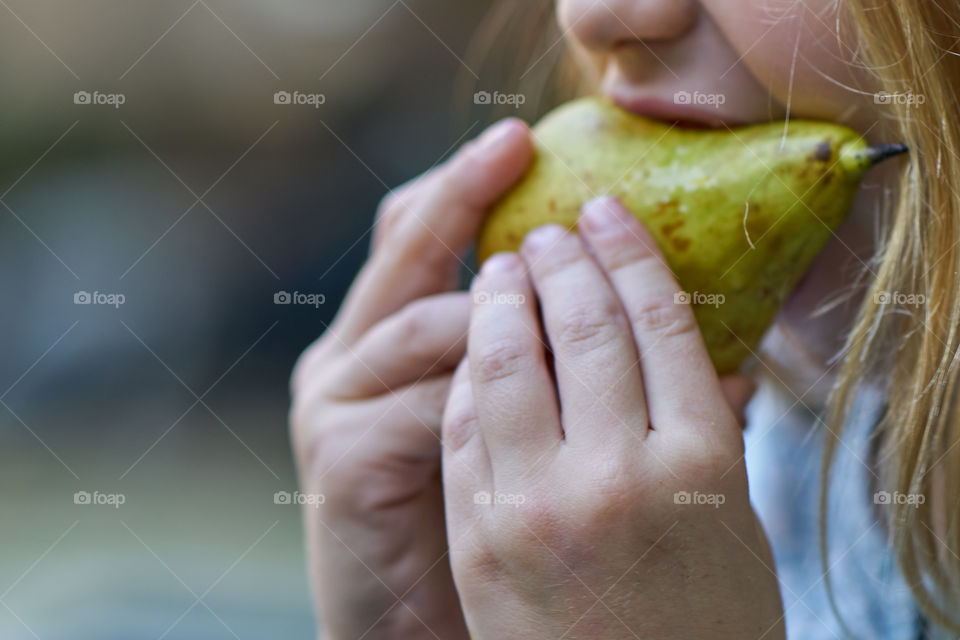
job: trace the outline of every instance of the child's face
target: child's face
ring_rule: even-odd
[[[685,126],[721,127],[784,119],[789,112],[790,117],[826,120],[845,124],[865,134],[871,142],[890,142],[892,134],[883,128],[882,105],[876,104],[869,76],[853,64],[853,45],[838,38],[837,0],[557,0],[560,23],[575,52],[597,72],[603,92],[627,110]],[[810,313],[848,283],[872,249],[875,190],[863,190],[852,214],[784,308],[778,323],[801,349],[822,358],[832,354],[854,308],[853,304],[811,321]],[[701,97],[679,104],[674,96],[679,92]],[[884,172],[875,170],[867,179],[876,183]],[[843,23],[841,33],[850,32]]]
[[[563,29],[577,51],[588,57],[601,74],[603,91],[626,108],[654,117],[717,126],[769,121],[784,118],[789,104],[791,117],[827,120],[848,124],[872,137],[878,134],[878,113],[867,75],[854,69],[851,45],[838,40],[836,0],[558,0],[558,11]],[[702,105],[678,105],[673,102],[676,92],[700,93]]]

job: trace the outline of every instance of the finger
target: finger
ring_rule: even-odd
[[[521,120],[509,119],[496,124],[476,141],[467,145],[417,186],[417,199],[405,198],[399,205],[410,209],[399,217],[391,233],[365,265],[348,295],[337,320],[346,341],[351,343],[376,322],[415,299],[449,288],[461,262],[459,258],[475,235],[488,208],[524,173],[533,153],[528,127]]]
[[[340,430],[333,447],[344,452],[333,459],[333,465],[360,466],[363,460],[376,460],[405,465],[410,468],[410,464],[440,459],[440,437],[443,409],[451,383],[452,373],[423,379],[416,383],[395,389],[381,396],[358,403],[336,403],[333,414],[320,408],[331,406],[323,385],[312,384],[294,397],[290,417],[297,434],[294,444],[299,453],[309,450],[316,434],[328,429],[329,423],[350,422],[355,428]],[[317,415],[322,415],[324,423],[318,423]]]
[[[585,240],[610,279],[624,306],[638,347],[651,424],[654,429],[700,421],[710,415],[714,420],[718,412],[729,411],[719,385],[718,379],[689,305],[676,303],[680,289],[653,237],[616,198],[601,198],[588,202],[578,224]]]
[[[582,441],[593,447],[619,438],[615,436],[645,437],[647,430],[646,408],[636,346],[624,310],[601,269],[589,255],[577,237],[558,225],[549,225],[535,230],[526,237],[520,252],[529,265],[533,283],[539,299],[545,328],[553,354],[566,440],[572,443]]]
[[[379,427],[373,426],[368,436],[376,440],[378,449],[390,452],[393,459],[408,462],[435,459],[439,461],[441,454],[441,436],[443,411],[452,382],[452,373],[447,373],[425,379],[390,392],[372,401],[370,407]]]
[[[383,243],[385,237],[390,235],[397,222],[409,209],[409,204],[416,200],[421,187],[425,182],[425,178],[429,177],[429,172],[411,179],[390,191],[384,198],[379,206],[375,219],[373,235],[371,246],[371,253],[376,251]]]
[[[757,389],[756,385],[751,379],[741,375],[729,375],[720,379],[720,385],[723,393],[734,415],[737,419],[741,429],[746,427],[746,408]]]
[[[451,542],[459,539],[459,532],[476,517],[477,506],[476,493],[493,491],[493,475],[488,452],[477,416],[470,376],[470,367],[468,359],[464,357],[454,374],[443,416],[442,445],[442,473],[448,528]]]
[[[377,395],[435,373],[453,370],[465,354],[471,306],[469,295],[465,292],[452,292],[419,299],[373,326],[348,353],[338,359],[338,364],[323,375],[328,379],[331,396],[347,399],[354,399]]]
[[[324,336],[317,339],[306,348],[298,358],[291,373],[289,387],[291,395],[296,396],[314,377],[313,372],[323,363],[330,362],[340,350],[337,346],[333,345],[330,339],[326,339],[326,331]]]
[[[530,469],[532,461],[541,459],[563,439],[554,387],[545,357],[545,343],[539,327],[534,292],[522,260],[514,253],[500,253],[486,261],[472,288],[473,304],[468,345],[472,384],[478,414],[499,486],[501,477],[518,477]]]

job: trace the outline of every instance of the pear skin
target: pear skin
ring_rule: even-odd
[[[616,195],[653,235],[684,292],[676,303],[690,303],[718,374],[733,373],[758,344],[787,297],[850,210],[862,176],[876,162],[907,150],[901,144],[870,148],[860,134],[838,124],[791,120],[785,136],[783,122],[719,130],[680,129],[624,111],[605,99],[590,96],[557,107],[534,127],[536,155],[526,175],[492,210],[478,236],[477,254],[481,262],[497,251],[517,251],[526,233],[543,224],[558,223],[574,231],[583,203],[599,195]]]

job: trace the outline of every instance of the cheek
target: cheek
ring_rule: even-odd
[[[780,105],[790,104],[792,117],[836,121],[863,131],[870,129],[877,122],[879,113],[872,96],[857,92],[874,92],[870,76],[855,67],[852,46],[837,36],[837,14],[832,0],[812,0],[792,2],[765,0],[703,0],[703,5],[710,13],[746,66]],[[849,26],[840,24],[841,34],[850,34]]]

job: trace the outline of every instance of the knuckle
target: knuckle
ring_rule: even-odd
[[[637,494],[642,483],[636,481],[632,466],[616,456],[599,461],[577,485],[573,500],[580,522],[607,524],[621,520],[620,515],[635,509],[638,502]]]
[[[375,220],[374,227],[374,235],[375,247],[383,243],[389,238],[393,236],[393,231],[400,216],[401,212],[399,208],[395,203],[387,204],[385,200],[378,210]]]
[[[459,407],[445,412],[442,425],[442,437],[443,445],[452,451],[457,451],[463,448],[479,431],[476,414],[471,407]]]
[[[494,548],[507,561],[521,570],[530,570],[559,558],[569,566],[580,566],[597,562],[597,543],[603,532],[627,522],[608,502],[596,495],[587,495],[573,491],[567,491],[562,493],[526,495],[525,501],[517,507],[507,507],[498,522],[500,535]],[[576,527],[570,527],[571,522],[577,523]]]
[[[381,200],[378,206],[376,218],[378,225],[385,226],[389,226],[395,218],[402,214],[406,209],[406,205],[409,194],[409,189],[405,186],[393,190],[386,194]]]
[[[372,420],[356,416],[356,407],[321,401],[311,406],[298,407],[299,415],[291,420],[295,430],[293,446],[301,485],[324,495],[324,502],[320,509],[327,513],[362,519],[371,524],[389,515],[398,502],[409,498],[411,487],[417,482],[411,480],[411,469],[422,463],[399,454],[378,440],[378,430],[365,428]]]
[[[436,191],[442,194],[451,194],[459,192],[463,185],[465,176],[473,174],[481,168],[481,157],[477,154],[473,143],[467,143],[454,157],[436,169],[435,182]]]
[[[408,304],[399,311],[394,324],[392,340],[395,345],[401,346],[412,355],[418,354],[426,348],[425,344],[426,340],[435,329],[433,321],[433,307],[429,300],[419,299]]]
[[[520,374],[533,368],[536,356],[533,348],[521,340],[505,338],[495,342],[483,345],[470,355],[470,359],[477,382],[488,383],[499,381]]]
[[[458,178],[462,176],[470,176],[475,172],[483,169],[487,163],[487,157],[483,153],[480,145],[476,139],[470,141],[463,145],[459,151],[444,167],[451,176]]]
[[[492,581],[503,577],[506,572],[502,556],[485,536],[479,535],[472,535],[469,540],[450,547],[451,563],[457,573],[465,575],[474,575],[485,581]]]
[[[425,249],[429,248],[433,237],[431,233],[423,233],[430,227],[422,219],[419,224],[405,224],[412,218],[422,218],[437,205],[431,197],[439,183],[438,176],[429,173],[423,175],[387,194],[380,202],[375,219],[375,234],[386,251],[378,252],[385,254],[384,259],[391,263],[400,263],[408,267],[417,267]]]
[[[711,437],[709,433],[714,425],[702,422],[703,428],[687,430],[687,435],[680,441],[675,449],[676,455],[673,464],[681,477],[704,479],[717,479],[726,474],[743,456],[744,448],[742,439]]]
[[[291,373],[289,384],[291,394],[295,397],[303,392],[309,379],[314,375],[319,365],[330,356],[331,349],[327,337],[321,337],[306,348],[297,359]]]
[[[363,432],[357,429],[356,420],[345,407],[321,398],[305,398],[293,404],[291,423],[296,433],[294,449],[298,457],[298,462],[304,465],[304,470],[316,477],[334,478],[356,466],[362,457],[362,447],[356,446]]]
[[[397,312],[391,320],[391,327],[380,338],[381,344],[403,362],[405,367],[426,371],[431,371],[464,354],[469,326],[469,301],[465,298],[461,308],[449,303],[460,301],[442,300],[438,295],[414,300]]]
[[[433,289],[449,285],[452,269],[458,265],[457,254],[439,238],[437,227],[437,212],[449,210],[450,205],[435,198],[428,197],[422,201],[404,218],[402,227],[398,224],[395,229],[390,230],[382,252],[375,254],[375,259],[379,258],[378,266],[382,271],[394,274],[409,272],[411,278],[423,283],[425,288]]]
[[[388,460],[371,457],[357,441],[355,424],[340,422],[334,420],[314,430],[307,450],[301,452],[302,473],[305,477],[304,484],[321,492],[325,498],[325,508],[351,514],[374,514],[383,506],[383,497],[396,488],[396,473]]]
[[[519,504],[504,506],[499,519],[500,526],[499,547],[502,555],[516,554],[516,550],[542,547],[543,543],[549,546],[557,543],[557,535],[564,529],[562,524],[566,509],[558,508],[554,497],[536,492],[528,492],[523,495],[523,499]]]
[[[605,301],[599,304],[578,304],[565,311],[560,318],[557,339],[558,344],[578,353],[588,352],[604,347],[618,338],[622,327],[620,309],[611,301]]]
[[[594,241],[601,256],[606,270],[613,273],[626,268],[645,267],[662,269],[663,266],[653,249],[647,245],[645,240],[619,234],[610,234],[612,235],[595,239]]]
[[[677,304],[672,294],[648,298],[632,306],[628,313],[635,330],[642,334],[654,334],[660,337],[667,338],[685,335],[696,331],[697,327],[693,314],[687,305]]]
[[[563,277],[568,271],[578,269],[587,264],[590,259],[583,249],[581,243],[573,236],[568,234],[559,237],[553,244],[544,250],[542,257],[538,257],[532,268],[538,277],[544,280],[552,278]]]

